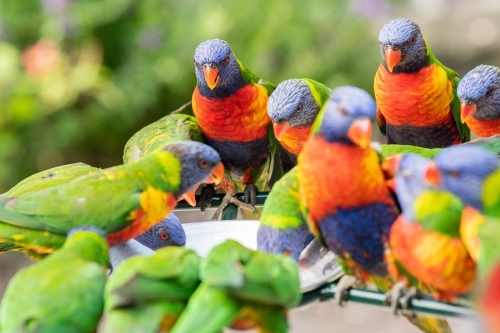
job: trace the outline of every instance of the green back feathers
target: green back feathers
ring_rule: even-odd
[[[274,184],[265,203],[260,220],[261,225],[267,226],[282,230],[296,228],[300,227],[304,223],[299,210],[299,196],[298,189],[297,168],[295,167]]]
[[[134,162],[148,155],[155,150],[168,144],[183,141],[192,141],[205,142],[203,134],[195,117],[183,114],[170,114],[149,125],[144,127],[132,136],[125,145],[123,159],[124,163]]]
[[[251,85],[254,84],[259,84],[266,88],[269,97],[275,88],[275,85],[272,83],[261,79],[244,65],[241,61],[237,60],[238,63],[240,68],[240,72],[245,82]]]
[[[482,200],[484,207],[484,214],[488,216],[494,217],[500,219],[500,190],[499,192],[500,184],[500,168],[488,176],[484,182],[483,189]]]
[[[316,102],[320,107],[327,102],[333,90],[330,88],[314,80],[306,78],[302,78],[301,80],[307,83],[311,91],[311,94]]]
[[[437,153],[441,151],[441,148],[426,148],[415,146],[410,145],[388,144],[383,144],[376,147],[378,151],[384,159],[396,155],[412,153],[417,154],[428,159],[432,159]]]
[[[451,237],[460,237],[459,229],[460,227],[460,220],[464,206],[460,199],[448,192],[432,190],[426,190],[415,200],[414,205],[415,216],[417,221],[421,224],[425,231],[435,231]]]
[[[48,258],[57,257],[61,258],[67,257],[70,259],[80,259],[97,263],[104,267],[110,266],[109,265],[108,246],[107,241],[103,236],[95,232],[79,230],[68,237],[61,251],[58,251]]]
[[[491,269],[497,265],[500,260],[500,247],[497,245],[500,238],[500,218],[485,217],[485,221],[478,227],[478,235],[481,241],[481,246],[480,255],[478,261],[479,275],[482,281],[485,277],[486,278]]]

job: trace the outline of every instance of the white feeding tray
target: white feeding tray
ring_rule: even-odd
[[[236,240],[246,247],[252,249],[257,249],[257,232],[259,225],[259,220],[225,220],[221,221],[194,222],[182,224],[186,233],[186,247],[193,250],[202,257],[205,257],[210,250],[217,245],[229,239]],[[335,255],[326,249],[316,241],[312,241],[304,250],[301,254],[299,262],[299,273],[301,284],[301,290],[303,293],[317,288],[326,283],[338,279],[343,273],[342,268],[335,259]],[[115,267],[123,260],[133,255],[149,255],[154,252],[143,246],[135,240],[131,240],[121,244],[114,246],[110,249],[111,264]]]

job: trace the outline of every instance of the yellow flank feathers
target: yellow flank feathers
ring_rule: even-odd
[[[180,176],[181,172],[181,164],[179,160],[171,153],[162,149],[164,148],[159,148],[152,154],[155,154],[158,161],[161,165],[162,169],[158,171],[163,180],[164,180],[171,184],[172,187],[177,188],[180,184],[181,180]]]
[[[149,225],[154,224],[162,220],[167,216],[171,209],[167,194],[150,186],[148,186],[146,190],[141,193],[140,198],[140,203],[141,207],[145,213],[145,217],[144,222]]]

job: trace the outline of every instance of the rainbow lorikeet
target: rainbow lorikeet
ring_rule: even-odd
[[[124,164],[137,161],[153,152],[155,150],[168,144],[183,141],[195,141],[205,143],[204,137],[196,119],[192,116],[183,114],[170,114],[155,122],[146,126],[137,132],[129,139],[125,145],[123,158]],[[180,200],[184,199],[192,206],[196,206],[195,192],[199,185],[198,183],[194,187],[181,196]],[[222,168],[221,164],[219,167]]]
[[[103,310],[106,269],[108,265],[108,248],[103,231],[93,227],[79,227],[70,231],[64,246],[45,259],[33,265],[22,269],[9,282],[0,307],[0,325],[2,332],[65,332],[72,333],[95,332]]]
[[[209,177],[222,178],[221,169],[216,166],[220,163],[220,157],[214,149],[202,143],[186,141],[172,144],[158,150],[137,162],[102,170],[98,170],[88,175],[79,177],[69,182],[40,191],[13,197],[0,197],[0,222],[22,227],[47,231],[64,235],[74,227],[82,225],[93,225],[101,228],[108,233],[108,241],[110,245],[138,236],[165,218],[175,206],[179,197],[197,183]]]
[[[374,86],[375,97],[378,105],[377,120],[382,133],[386,135],[388,143],[407,144],[429,148],[440,148],[463,142],[470,141],[470,131],[467,126],[460,121],[460,101],[457,96],[456,91],[460,80],[458,74],[452,70],[444,66],[438,61],[425,41],[418,25],[414,22],[407,19],[397,19],[387,22],[380,32],[379,39],[382,61],[375,75]]]
[[[293,168],[279,180],[274,184],[265,203],[260,219],[260,224],[257,235],[257,249],[263,251],[270,253],[279,253],[289,255],[298,262],[301,252],[314,238],[310,232],[300,212],[300,203],[297,174],[297,168]]]
[[[473,132],[480,137],[488,137],[494,135],[500,134],[500,68],[487,65],[479,65],[466,74],[458,86],[457,94],[461,101],[461,121],[466,123]]]
[[[401,207],[402,213],[392,226],[389,239],[390,250],[388,256],[388,260],[391,276],[397,281],[403,282],[394,289],[396,296],[400,293],[400,287],[409,285],[432,294],[438,299],[447,300],[453,300],[457,296],[469,293],[473,286],[476,276],[476,266],[460,236],[460,225],[461,217],[464,206],[460,199],[448,192],[428,188],[425,184],[424,177],[428,160],[418,155],[410,154],[392,157],[389,161],[395,174],[395,190]],[[399,304],[394,299],[393,306]]]
[[[223,189],[227,194],[214,216],[216,219],[228,203],[232,203],[244,208],[252,210],[255,204],[257,190],[265,189],[272,172],[273,162],[273,154],[276,144],[272,133],[271,122],[267,114],[267,104],[269,96],[275,88],[273,84],[262,81],[236,58],[228,43],[219,39],[212,39],[201,43],[196,49],[194,57],[195,70],[197,82],[192,98],[192,105],[194,114],[205,137],[207,144],[214,148],[220,155],[225,168],[229,175],[225,180]],[[246,204],[241,203],[234,197],[237,190],[244,190]]]
[[[134,238],[143,245],[153,250],[155,250],[169,246],[184,246],[186,242],[186,235],[180,221],[174,213],[170,213],[167,217],[147,231],[139,236]]]
[[[173,333],[212,333],[219,332],[225,327],[230,326],[237,329],[246,329],[257,327],[259,333],[283,333],[288,331],[288,326],[286,314],[287,309],[297,305],[300,301],[301,297],[298,269],[294,260],[286,256],[269,254],[263,252],[250,250],[233,240],[228,240],[213,248],[201,264],[200,271],[201,284],[192,296],[186,308],[171,331]]]
[[[105,305],[105,322],[102,330],[109,333],[116,332],[169,332],[186,305],[189,299],[200,283],[198,269],[201,260],[194,251],[180,247],[169,247],[158,250],[153,256],[135,256],[124,261],[118,266],[109,279],[105,291],[106,296]]]
[[[326,86],[314,80],[313,79],[292,79],[281,82],[276,88],[269,98],[268,105],[268,114],[272,121],[275,138],[280,141],[279,150],[279,154],[282,169],[285,174],[297,164],[297,157],[310,133],[314,121],[323,104],[328,100],[331,94],[332,90]]]
[[[380,164],[379,154],[369,145],[372,128],[371,121],[375,118],[376,106],[371,96],[361,89],[352,87],[345,87],[333,102],[333,96],[323,108],[314,123],[311,135],[298,158],[297,173],[302,212],[312,233],[337,255],[336,259],[342,266],[346,275],[339,281],[336,294],[337,301],[342,302],[345,289],[349,288],[357,282],[371,280],[383,291],[388,291],[392,286],[393,282],[390,278],[384,254],[391,226],[400,213],[386,183],[386,176]],[[439,332],[440,325],[433,319],[414,316],[406,316],[412,323],[426,332]],[[324,172],[324,170],[335,170],[335,172]]]

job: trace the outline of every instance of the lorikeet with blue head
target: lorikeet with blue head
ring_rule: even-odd
[[[108,266],[108,246],[106,242],[106,236],[101,229],[93,227],[79,227],[70,231],[67,239],[62,248],[40,262],[22,269],[10,281],[5,292],[0,308],[0,328],[2,332],[62,332],[73,333],[95,332],[103,310],[104,302],[104,291],[106,280],[106,270]]]
[[[186,141],[206,142],[197,121],[193,116],[182,114],[170,114],[155,122],[146,126],[137,132],[129,139],[125,145],[123,158],[124,164],[135,162],[148,155],[157,149],[171,143]],[[194,187],[181,196],[180,200],[184,200],[192,206],[196,206],[195,192],[200,184],[196,184]],[[222,163],[219,168],[223,168]]]
[[[221,158],[214,149],[202,143],[186,141],[171,144],[157,150],[148,156],[134,163],[96,171],[88,175],[79,177],[69,182],[40,191],[13,197],[0,197],[0,222],[21,227],[47,231],[64,235],[74,227],[82,225],[93,225],[101,228],[107,232],[110,245],[136,237],[148,230],[155,224],[164,219],[175,206],[179,197],[191,188],[195,184],[208,178],[220,179],[223,175],[218,167]]]
[[[158,250],[153,256],[137,256],[127,259],[118,266],[109,279],[106,285],[105,316],[103,331],[108,333],[119,332],[139,332],[143,333],[154,332],[169,332],[184,309],[189,299],[200,283],[198,270],[201,260],[194,251],[180,247],[169,247]]]
[[[297,156],[302,149],[304,143],[309,136],[314,121],[322,106],[328,100],[332,90],[326,86],[314,80],[313,79],[292,79],[281,82],[276,88],[269,98],[268,105],[268,114],[272,121],[273,125],[274,135],[279,142],[279,155],[282,169],[285,174],[297,164]]]
[[[202,282],[191,298],[186,308],[170,333],[213,333],[220,332],[225,327],[230,327],[242,330],[257,328],[259,333],[284,333],[288,331],[287,314],[287,309],[295,306],[299,303],[301,298],[300,285],[297,265],[290,257],[251,250],[232,240],[228,240],[212,249],[200,266],[200,277]]]
[[[380,129],[386,136],[388,144],[406,144],[430,148],[440,148],[468,141],[470,137],[470,129],[460,121],[460,101],[456,92],[460,80],[457,73],[441,64],[436,58],[424,39],[419,27],[415,22],[402,18],[387,22],[380,32],[379,39],[382,61],[376,73],[374,84],[375,97],[378,105],[377,118]]]
[[[257,249],[263,251],[270,253],[277,253],[289,255],[298,262],[302,250],[315,238],[310,232],[300,212],[300,203],[297,174],[297,168],[295,167],[274,184],[264,204],[264,207],[260,219],[260,224],[257,235]]]
[[[149,230],[134,239],[153,250],[157,250],[164,247],[171,246],[184,246],[186,242],[186,235],[181,223],[177,216],[173,213],[170,213],[167,217],[160,222],[156,224]]]
[[[460,199],[448,192],[430,188],[425,185],[424,175],[429,161],[419,155],[409,154],[403,156],[399,155],[387,160],[395,174],[395,190],[403,213],[394,223],[391,229],[389,241],[388,261],[391,275],[396,281],[401,281],[393,289],[393,306],[398,303],[397,299],[401,290],[409,286],[431,294],[440,300],[452,300],[471,291],[476,277],[476,266],[469,254],[460,236],[460,225],[461,217],[464,206]],[[406,297],[408,302],[412,297]]]
[[[461,121],[466,123],[473,133],[481,137],[488,137],[493,135],[500,134],[500,68],[487,65],[479,65],[466,74],[459,84],[457,92],[461,102]]]
[[[214,148],[220,155],[227,173],[226,179],[222,184],[222,188],[227,194],[213,218],[217,219],[223,208],[229,203],[252,210],[255,204],[257,191],[265,189],[271,175],[273,166],[273,155],[276,145],[272,132],[271,122],[267,114],[267,105],[269,96],[276,87],[272,84],[261,80],[237,59],[228,43],[219,39],[212,39],[201,43],[195,50],[194,61],[197,83],[192,98],[192,105],[194,114],[205,137],[207,144]],[[235,196],[236,192],[244,189],[245,203],[239,202]]]
[[[387,180],[378,154],[370,145],[372,125],[376,112],[376,106],[373,98],[361,89],[352,87],[342,87],[334,101],[332,97],[319,114],[313,126],[311,135],[298,158],[298,167],[299,190],[303,215],[312,233],[337,255],[337,259],[343,267],[346,274],[339,282],[335,298],[342,303],[345,290],[358,282],[373,281],[381,291],[388,291],[394,283],[390,277],[385,259],[385,249],[391,226],[398,216],[399,211],[387,185]],[[433,319],[414,316],[406,316],[410,321],[425,332],[440,332],[441,325]]]

